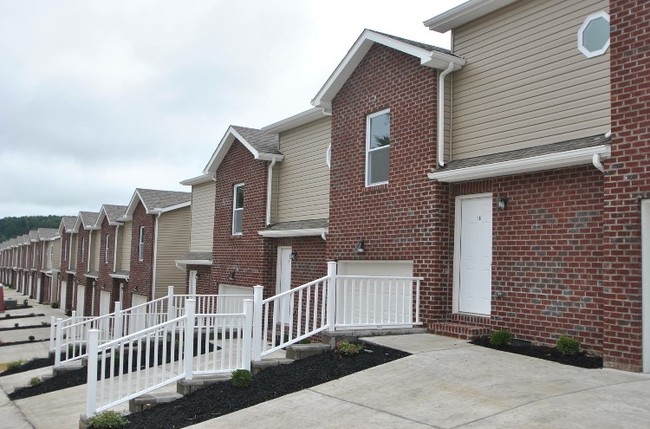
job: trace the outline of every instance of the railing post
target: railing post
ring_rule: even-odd
[[[168,286],[167,305],[167,320],[171,320],[175,318],[174,297],[174,286]]]
[[[97,384],[98,351],[99,334],[99,330],[93,329],[88,331],[88,350],[87,373],[87,388],[86,411],[86,417],[91,418],[95,413],[96,406]]]
[[[243,340],[242,365],[243,369],[250,370],[251,366],[251,361],[252,351],[251,346],[253,319],[253,300],[245,299],[244,302],[244,313],[245,317],[244,324]]]
[[[262,317],[263,286],[258,285],[254,286],[253,307],[253,316],[252,359],[254,361],[261,361],[262,332],[262,323],[263,315]]]
[[[185,380],[192,380],[193,376],[193,350],[194,338],[195,316],[195,300],[191,299],[186,299],[185,304],[185,316],[186,320],[184,346],[184,364]]]
[[[55,346],[55,358],[54,356],[55,361],[54,365],[56,369],[60,366],[61,354],[62,350],[61,350],[63,342],[62,333],[62,318],[58,318],[56,323]]]
[[[416,304],[415,323],[419,324],[420,320],[420,280],[419,277],[416,281]]]
[[[328,277],[327,300],[327,330],[332,333],[335,329],[336,322],[335,318],[336,314],[336,287],[337,281],[336,277],[337,273],[337,263],[334,261],[330,261],[328,264]]]
[[[116,301],[114,305],[114,317],[113,334],[112,338],[115,339],[120,338],[125,335],[123,335],[123,317],[121,305],[121,301]]]
[[[50,323],[50,342],[49,344],[50,352],[54,351],[55,345],[56,325],[56,318],[55,316],[51,316]]]

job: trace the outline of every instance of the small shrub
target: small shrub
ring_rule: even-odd
[[[232,372],[231,384],[235,387],[240,388],[245,388],[249,387],[252,381],[252,374],[250,371],[242,369],[237,369]]]
[[[15,323],[14,326],[16,328],[20,327],[19,326],[19,323]]]
[[[359,354],[364,348],[363,344],[357,343],[352,343],[345,341],[341,341],[336,343],[336,352],[342,355],[347,356],[353,356]]]
[[[558,339],[556,344],[556,348],[560,353],[564,355],[569,356],[577,355],[580,351],[580,345],[579,341],[565,335],[561,335]]]
[[[23,360],[15,360],[17,361],[12,361],[7,364],[7,370],[13,370],[18,368],[26,362]]]
[[[29,341],[33,341],[35,340],[35,336],[31,335],[28,337]]]
[[[489,339],[490,344],[496,347],[502,347],[507,345],[511,343],[513,337],[510,331],[506,330],[498,330],[492,332]]]
[[[56,302],[51,303],[51,308],[55,309],[59,308],[59,304]]]
[[[29,382],[29,386],[34,387],[42,383],[42,381],[43,381],[41,377],[32,377]]]
[[[11,314],[10,313],[6,313],[5,316],[5,318],[11,318]]]
[[[88,420],[88,424],[93,428],[100,429],[115,429],[122,428],[128,424],[128,420],[120,413],[116,411],[109,410],[98,414],[92,417]]]

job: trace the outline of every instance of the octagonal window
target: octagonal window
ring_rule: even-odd
[[[610,19],[608,13],[600,11],[587,17],[579,29],[578,34],[578,50],[589,58],[601,55],[605,53],[609,47],[610,41]]]

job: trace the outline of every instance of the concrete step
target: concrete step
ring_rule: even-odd
[[[251,367],[251,371],[254,375],[258,373],[264,369],[275,366],[292,363],[295,360],[284,358],[274,358],[272,359],[264,359],[260,361],[253,361]]]
[[[188,395],[196,391],[205,387],[231,378],[231,373],[226,373],[222,374],[200,377],[195,377],[191,380],[183,379],[178,381],[176,390],[179,395]]]
[[[310,356],[316,355],[327,352],[331,350],[331,346],[329,344],[319,343],[312,343],[308,344],[294,344],[286,348],[286,358],[294,360],[298,360],[303,359]]]
[[[427,333],[426,328],[414,327],[406,327],[402,328],[378,329],[360,329],[344,330],[332,332],[326,332],[322,333],[321,340],[324,344],[328,344],[333,349],[338,341],[345,341],[352,342],[356,341],[361,337],[366,337],[392,335],[399,335],[420,334]]]

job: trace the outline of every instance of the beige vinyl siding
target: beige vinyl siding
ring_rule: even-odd
[[[120,226],[119,233],[118,244],[119,248],[118,253],[118,258],[117,271],[129,271],[130,269],[131,248],[132,238],[132,221],[124,222],[124,225]]]
[[[604,55],[589,59],[577,50],[577,32],[586,17],[595,12],[608,9],[607,1],[586,2],[579,0],[533,0],[518,2],[457,29],[454,34],[454,53],[468,60],[466,66],[454,75],[452,142],[453,160],[553,143],[604,133],[610,129],[610,114],[609,51]]]
[[[191,221],[191,252],[211,252],[212,250],[215,209],[215,182],[211,181],[210,182],[192,186]]]
[[[70,251],[69,260],[69,269],[72,271],[76,270],[76,266],[78,250],[77,248],[78,244],[78,234],[71,234],[71,236],[70,240],[72,244]]]
[[[53,246],[53,255],[51,261],[51,266],[47,268],[49,268],[60,269],[61,263],[61,246],[62,240],[63,239],[59,238],[50,242],[50,245]]]
[[[159,219],[158,230],[158,242],[156,256],[156,260],[155,299],[166,295],[168,286],[175,286],[175,293],[186,293],[186,272],[176,267],[175,261],[183,258],[189,250],[191,229],[190,223],[191,215],[191,207],[187,207],[162,214]]]
[[[90,235],[92,236],[91,261],[90,271],[96,271],[99,269],[100,257],[101,233],[100,229],[95,231],[90,231]]]
[[[453,86],[453,72],[445,77],[445,104],[444,121],[445,131],[444,135],[445,145],[444,157],[447,162],[451,159],[451,152],[452,148],[451,144],[452,138],[452,116],[453,112],[452,108]]]
[[[328,117],[280,134],[280,149],[284,156],[284,160],[279,164],[278,175],[278,195],[277,222],[282,222],[321,218],[327,218],[329,210],[329,170],[325,162],[327,149],[331,141],[331,119]]]

